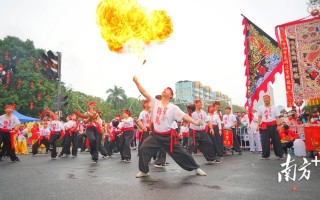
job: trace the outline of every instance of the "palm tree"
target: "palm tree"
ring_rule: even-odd
[[[112,104],[115,110],[119,109],[121,104],[127,97],[123,88],[115,85],[113,89],[111,89],[111,88],[106,91],[106,94],[108,94],[107,101]]]

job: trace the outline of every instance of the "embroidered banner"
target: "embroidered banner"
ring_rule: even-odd
[[[246,18],[244,16],[243,23],[244,27],[245,43],[244,41],[245,49],[245,54],[246,58],[245,60],[246,74],[247,79],[246,83],[247,89],[246,95],[247,99],[246,106],[248,105],[249,113],[250,114],[255,100],[259,101],[259,95],[260,91],[267,92],[267,87],[269,82],[274,82],[276,72],[282,73],[282,59],[281,50],[276,41],[267,34],[261,29]],[[249,118],[251,117],[249,114]]]
[[[281,25],[276,27],[276,33],[278,42],[281,46],[285,75],[287,102],[287,107],[292,107],[295,101],[315,99],[316,98],[320,98],[320,17],[316,17],[311,19],[303,19]]]

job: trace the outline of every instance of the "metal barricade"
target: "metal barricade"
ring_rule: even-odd
[[[247,127],[243,126],[241,127],[236,128],[237,133],[238,137],[239,141],[240,139],[239,143],[241,148],[250,148],[249,141],[249,136],[248,132]]]

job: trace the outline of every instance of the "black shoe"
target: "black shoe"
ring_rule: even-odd
[[[17,162],[21,162],[19,158],[17,158],[15,159],[10,161],[14,163]]]
[[[240,152],[238,152],[239,155],[243,155],[242,154],[241,150]]]
[[[129,159],[124,159],[124,162],[130,163],[132,161]]]

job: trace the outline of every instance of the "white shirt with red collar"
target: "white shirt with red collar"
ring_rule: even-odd
[[[205,130],[206,125],[208,121],[209,120],[207,115],[206,112],[201,109],[200,112],[194,111],[191,115],[192,119],[198,122],[200,121],[202,122],[202,126],[198,126],[193,124],[190,124],[190,127],[193,131],[194,130],[198,131]]]
[[[65,130],[63,125],[60,121],[56,120],[54,120],[50,122],[49,125],[50,130],[54,132],[60,132]]]
[[[235,128],[235,124],[237,121],[236,116],[234,114],[230,113],[229,115],[225,114],[224,116],[223,114],[223,118],[222,123],[223,123],[225,128]]]
[[[222,127],[221,123],[222,124],[219,114],[216,112],[212,115],[209,114],[208,117],[209,120],[212,124],[212,126],[217,126],[219,127],[219,131]]]
[[[182,121],[183,117],[187,114],[182,111],[179,107],[169,102],[166,106],[162,105],[161,101],[154,98],[152,98],[150,103],[151,109],[151,113],[152,119],[151,117],[154,127],[155,131],[161,133],[170,131],[172,128],[172,124],[175,120],[180,121]]]
[[[265,105],[263,105],[259,107],[258,112],[258,116],[261,116],[262,118],[262,122],[271,122],[276,121],[276,118],[280,116],[280,112],[279,111],[275,106],[265,107]]]
[[[149,127],[150,123],[150,112],[149,112],[145,110],[144,110],[140,112],[139,119],[143,124],[144,126]]]
[[[64,126],[65,130],[74,129],[76,128],[76,122],[74,120],[70,120],[64,124]]]
[[[134,121],[132,117],[128,117],[127,119],[122,119],[118,126],[118,128],[122,129],[124,131],[129,130],[133,130],[134,128]]]
[[[47,128],[42,127],[38,130],[40,131],[38,132],[40,137],[44,137],[49,136],[50,132],[51,132],[48,126]]]
[[[10,115],[12,116],[8,119],[4,116],[6,115],[1,115],[0,118],[0,130],[7,132],[11,131],[14,127],[20,124],[20,122],[18,118],[14,115]]]

